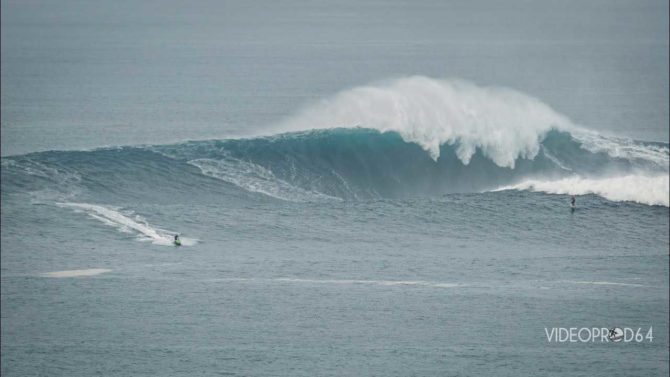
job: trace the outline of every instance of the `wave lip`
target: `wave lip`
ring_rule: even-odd
[[[670,206],[669,191],[669,175],[660,175],[652,176],[631,174],[606,178],[586,178],[578,176],[573,176],[555,180],[549,180],[529,179],[513,185],[501,187],[493,191],[512,190],[524,190],[554,194],[582,195],[595,194],[612,201],[627,201],[650,205]]]

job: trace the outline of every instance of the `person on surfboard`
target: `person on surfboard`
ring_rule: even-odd
[[[178,246],[181,245],[181,240],[180,240],[178,235],[176,234],[175,233],[174,240],[174,244]]]
[[[572,195],[571,198],[571,207],[573,207],[574,209],[576,201],[575,195]]]

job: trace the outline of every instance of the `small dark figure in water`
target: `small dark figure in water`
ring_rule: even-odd
[[[575,207],[576,199],[574,195],[572,195],[571,198],[571,206],[574,207]]]
[[[174,236],[174,241],[177,242],[179,242],[179,236],[177,235]]]

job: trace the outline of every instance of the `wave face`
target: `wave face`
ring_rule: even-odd
[[[477,192],[499,189],[523,189],[562,194],[578,194],[595,193],[611,200],[626,200],[649,204],[667,205],[668,187],[667,146],[651,143],[636,143],[634,148],[645,152],[615,156],[607,149],[592,151],[570,133],[555,130],[547,133],[540,144],[538,154],[531,159],[517,158],[514,168],[499,166],[478,149],[465,164],[458,155],[458,145],[441,145],[439,158],[435,160],[417,144],[406,142],[398,133],[364,129],[335,129],[285,134],[263,138],[191,142],[173,145],[72,152],[47,152],[3,159],[2,178],[3,192],[33,192],[43,199],[95,202],[96,198],[136,198],[149,201],[180,202],[225,195],[241,195],[246,192],[291,201],[338,200],[432,196],[458,192]],[[603,137],[602,145],[616,142]]]
[[[222,196],[242,198],[263,196],[289,201],[350,200],[377,198],[429,197],[458,192],[480,192],[504,189],[529,190],[560,194],[596,194],[615,201],[631,201],[653,205],[668,205],[668,144],[645,142],[606,136],[579,127],[534,98],[508,89],[482,88],[462,81],[448,82],[413,76],[374,87],[363,87],[344,92],[304,110],[277,127],[287,132],[256,138],[185,142],[181,144],[65,152],[44,152],[2,159],[2,193],[31,192],[40,199],[82,203],[118,202],[131,198],[153,202],[216,201]]]

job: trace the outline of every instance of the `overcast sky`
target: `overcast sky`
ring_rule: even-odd
[[[668,2],[664,0],[622,1],[603,0],[593,1],[277,1],[16,1],[2,0],[2,153],[8,154],[55,148],[74,148],[135,143],[153,143],[244,134],[290,115],[306,103],[344,89],[382,79],[418,74],[439,78],[459,77],[483,85],[507,86],[534,95],[583,126],[647,140],[668,140]]]

